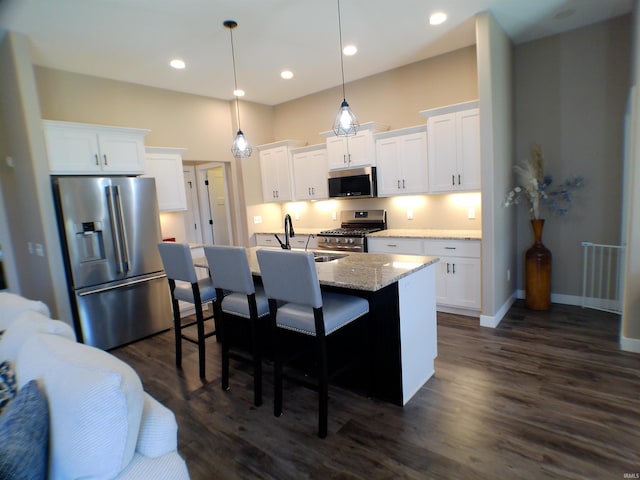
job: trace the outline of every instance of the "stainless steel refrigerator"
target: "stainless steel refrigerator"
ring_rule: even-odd
[[[79,341],[104,349],[108,349],[140,339],[171,327],[172,319],[170,296],[167,282],[157,247],[161,237],[155,182],[153,178],[119,177],[51,177],[61,241],[63,247],[70,299],[74,307],[74,323]]]

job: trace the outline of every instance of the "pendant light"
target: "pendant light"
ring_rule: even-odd
[[[237,133],[233,141],[231,149],[232,153],[235,158],[245,158],[250,156],[252,152],[252,147],[246,139],[241,129],[240,125],[239,102],[239,93],[237,83],[237,78],[235,60],[235,55],[232,30],[237,27],[237,22],[233,20],[227,20],[223,22],[224,27],[228,28],[230,32],[231,45],[234,79],[234,92],[235,98],[238,129]]]
[[[340,52],[342,83],[343,99],[333,125],[333,130],[336,136],[349,136],[354,135],[357,133],[359,126],[357,119],[346,100],[345,89],[343,51],[340,6],[340,0],[338,0],[338,18],[339,30]]]

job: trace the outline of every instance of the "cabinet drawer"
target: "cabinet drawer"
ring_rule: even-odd
[[[443,256],[480,258],[481,250],[480,241],[472,240],[424,240],[424,255]]]
[[[390,253],[414,255],[422,255],[423,251],[422,240],[418,239],[400,238],[368,238],[368,251],[374,253]]]
[[[279,246],[273,234],[261,234],[255,233],[256,239],[256,245],[259,246],[272,246],[274,247]]]

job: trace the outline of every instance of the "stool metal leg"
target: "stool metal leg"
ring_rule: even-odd
[[[175,338],[175,343],[176,367],[181,368],[182,351],[181,346],[181,321],[179,308],[179,304],[178,300],[174,296],[175,285],[175,281],[173,279],[169,279],[169,283],[171,295],[173,311],[174,326]]]
[[[278,417],[282,415],[282,400],[283,395],[282,388],[282,353],[280,352],[279,337],[276,317],[277,313],[277,304],[275,300],[269,298],[269,305],[271,321],[272,325],[271,329],[272,333],[272,338],[274,362],[274,416]]]
[[[324,325],[323,313],[321,308],[314,308],[314,317],[316,329],[316,338],[318,361],[318,394],[319,408],[318,435],[321,439],[327,437],[328,414],[328,369],[326,339]]]
[[[250,321],[251,346],[254,371],[254,405],[259,407],[262,403],[262,354],[258,337],[258,314],[255,293],[247,295],[250,315],[249,323]]]

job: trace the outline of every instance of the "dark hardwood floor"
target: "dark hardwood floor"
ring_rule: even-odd
[[[272,416],[272,365],[265,364],[264,405],[254,408],[250,365],[231,361],[230,392],[220,388],[220,351],[214,337],[207,341],[207,382],[199,380],[196,345],[184,344],[183,370],[175,369],[172,330],[111,352],[137,369],[147,391],[175,412],[179,424],[178,444],[193,479],[400,479],[621,479],[640,472],[640,356],[618,350],[619,317],[615,315],[576,307],[554,304],[549,312],[532,312],[517,301],[497,329],[479,328],[477,319],[438,313],[438,355],[435,374],[404,408],[366,398],[337,387],[330,387],[329,436],[323,440],[317,438],[316,393],[285,381],[284,414],[280,419]]]

